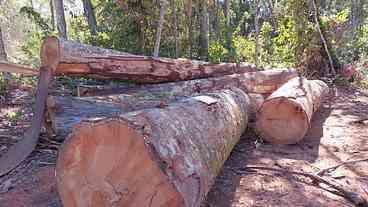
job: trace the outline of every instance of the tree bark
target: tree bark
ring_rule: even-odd
[[[331,71],[332,75],[336,75],[336,71],[334,67],[334,65],[331,54],[330,53],[328,47],[327,42],[322,32],[319,20],[319,14],[317,6],[315,0],[311,0],[313,5],[314,13],[314,18],[317,30],[320,36],[323,46],[328,57],[330,67],[330,71],[327,72],[327,74],[330,74]]]
[[[51,17],[51,25],[52,31],[55,31],[55,14],[54,9],[53,0],[49,0],[49,4]]]
[[[328,87],[324,82],[317,80],[308,80],[297,77],[291,80],[277,90],[267,98],[260,109],[257,117],[256,130],[263,139],[272,143],[281,144],[294,144],[302,140],[310,127],[310,122],[314,113],[319,109],[323,98],[328,94]]]
[[[16,64],[0,61],[0,72],[15,73],[21,74],[27,76],[38,76],[38,71],[34,69],[30,68],[27,67],[22,65]]]
[[[200,1],[200,19],[200,39],[199,46],[200,48],[199,53],[201,60],[207,61],[208,59],[209,38],[209,17],[207,1]]]
[[[93,41],[92,41],[95,45],[96,41],[95,43],[97,36],[97,23],[95,15],[91,1],[92,0],[82,0],[83,2],[84,14],[87,20],[89,27],[89,28]]]
[[[255,47],[255,55],[254,59],[256,67],[258,67],[260,63],[260,48],[259,35],[260,31],[259,24],[259,20],[260,4],[260,0],[256,0],[255,3],[256,8],[255,19],[255,36],[256,40]]]
[[[158,57],[159,55],[160,43],[161,39],[161,35],[163,27],[164,22],[165,20],[164,18],[166,7],[168,3],[166,0],[160,0],[160,15],[157,30],[156,35],[156,39],[154,49],[153,57]]]
[[[179,40],[178,23],[178,18],[176,4],[175,0],[171,0],[172,11],[173,19],[174,34],[175,48],[175,58],[178,58],[180,55]]]
[[[229,63],[216,64],[212,64],[184,59],[152,58],[152,57],[129,55],[131,54],[85,45],[70,41],[65,41],[55,38],[47,38],[42,46],[41,53],[41,61],[43,65],[47,65],[54,69],[54,73],[58,75],[62,74],[66,75],[87,76],[96,78],[130,80],[141,83],[153,83],[177,81],[203,78],[220,76],[228,74],[241,73],[257,70],[249,65]]]
[[[225,18],[226,32],[226,41],[227,49],[230,51],[232,47],[232,34],[230,22],[230,6],[231,0],[224,0],[224,14]]]
[[[193,57],[193,53],[192,49],[193,43],[193,28],[192,23],[193,25],[192,17],[193,13],[192,8],[192,0],[188,0],[187,7],[188,7],[187,11],[188,23],[188,48],[189,58],[192,59]]]
[[[211,92],[235,87],[239,88],[248,93],[251,98],[252,106],[250,117],[253,119],[257,110],[262,102],[262,97],[273,92],[281,85],[290,79],[297,76],[295,71],[265,71],[246,74],[226,76],[215,78],[153,85],[146,85],[124,89],[120,91],[112,91],[113,94],[107,92],[98,94],[92,94],[98,96],[78,98],[66,97],[49,97],[47,104],[47,110],[48,118],[47,125],[48,133],[51,135],[55,134],[56,140],[63,140],[71,131],[72,127],[81,121],[88,118],[105,118],[117,114],[148,108],[165,106],[168,103],[203,93]]]
[[[4,39],[3,40],[2,29],[0,25],[0,61],[5,62],[9,59],[8,58],[5,48]],[[3,71],[2,75],[4,76],[5,83],[5,87],[7,87],[11,80],[11,73],[10,75],[9,71]],[[2,68],[4,70],[7,68]],[[1,73],[1,68],[0,70]]]
[[[53,0],[53,4],[55,11],[56,23],[60,39],[61,38],[62,38],[66,40],[68,39],[67,32],[67,28],[65,19],[64,6],[63,0]]]
[[[238,89],[234,89],[211,94],[203,95],[172,104],[162,109],[149,109],[122,115],[118,117],[96,121],[84,122],[75,129],[60,151],[56,167],[57,185],[64,206],[88,206],[92,203],[97,206],[112,206],[191,207],[198,206],[205,197],[233,148],[246,128],[248,119],[249,99],[245,93]]]

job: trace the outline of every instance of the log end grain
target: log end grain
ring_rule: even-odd
[[[300,105],[291,100],[284,97],[280,97],[269,100],[263,104],[257,116],[256,129],[259,135],[265,140],[271,143],[278,144],[294,144],[302,140],[306,133],[309,128],[309,124],[308,117],[304,110],[300,108]]]
[[[113,206],[136,207],[146,206],[159,207],[180,207],[184,205],[183,199],[161,169],[158,163],[154,161],[154,157],[150,148],[145,142],[143,137],[128,126],[123,120],[117,119],[109,119],[98,123],[92,127],[87,124],[81,124],[76,131],[66,142],[58,159],[57,166],[57,183],[60,195],[64,206],[73,207],[95,206],[104,207]]]
[[[52,68],[54,70],[56,70],[57,67],[59,62],[60,56],[60,46],[59,39],[56,37],[48,37],[43,41],[40,52],[41,62],[42,65],[45,66]]]

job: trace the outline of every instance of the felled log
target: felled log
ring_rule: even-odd
[[[240,74],[228,75],[227,76],[171,83],[144,85],[133,87],[126,87],[122,89],[116,89],[105,91],[93,92],[94,95],[101,95],[97,97],[70,98],[72,97],[49,97],[47,104],[47,110],[48,118],[47,127],[50,135],[55,134],[55,139],[62,140],[70,133],[72,126],[87,118],[105,118],[112,115],[146,108],[159,107],[173,101],[204,93],[221,90],[233,87],[239,88],[251,95],[253,109],[250,118],[254,119],[258,107],[263,101],[263,96],[252,93],[266,94],[270,94],[281,85],[290,79],[297,76],[296,70],[272,70],[268,71],[264,71]],[[124,94],[115,94],[120,92]],[[113,93],[114,95],[106,96]]]
[[[317,80],[309,80],[297,77],[291,80],[278,89],[265,100],[258,113],[256,125],[256,130],[263,139],[272,143],[279,144],[294,144],[303,139],[310,127],[310,123],[313,115],[319,108],[322,100],[328,93],[328,86],[324,82]]]
[[[0,61],[0,72],[5,72],[16,73],[21,74],[25,76],[37,76],[39,72],[37,70],[30,68],[26,66],[21,65],[7,62]]]
[[[159,96],[148,95],[143,93],[137,93],[132,95],[121,94],[106,96],[84,97],[81,98],[75,97],[49,96],[47,102],[47,115],[46,128],[49,136],[53,137],[57,140],[62,141],[71,133],[73,126],[86,119],[100,119],[124,113],[143,109],[156,107],[159,108],[165,107],[168,103],[187,98],[176,94],[163,94]],[[250,108],[249,117],[251,121],[255,121],[256,112],[260,107],[264,99],[263,95],[259,94],[249,93],[250,100]]]
[[[127,94],[144,93],[154,95],[171,94],[175,94],[183,96],[190,96],[194,93],[198,93],[207,92],[215,90],[220,90],[232,87],[237,87],[249,93],[270,94],[273,92],[289,80],[299,75],[295,69],[276,69],[270,70],[228,75],[203,79],[157,84],[150,84],[130,86],[117,87],[103,86],[91,88],[92,87],[85,87],[80,91],[80,95],[85,96],[100,96],[121,93]]]
[[[147,109],[122,115],[120,117],[84,122],[75,128],[63,146],[59,154],[56,168],[57,186],[63,205],[68,207],[101,206],[120,206],[131,207],[135,206],[168,207],[199,207],[200,202],[204,199],[226,159],[246,128],[248,117],[249,98],[242,90],[233,89],[191,98],[171,104],[164,108]]]
[[[59,39],[55,37],[49,37],[43,43],[41,51],[41,58],[42,64],[53,68],[56,75],[64,74],[65,75],[88,76],[96,78],[111,79],[130,80],[139,83],[152,83],[169,82],[220,76],[230,74],[256,71],[255,65],[230,63],[213,64],[185,59],[153,58],[154,57],[140,56],[96,47]]]

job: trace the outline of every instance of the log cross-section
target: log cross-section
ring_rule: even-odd
[[[226,63],[214,64],[203,62],[184,59],[155,58],[151,57],[134,55],[117,51],[81,44],[76,42],[63,40],[53,37],[49,37],[43,43],[41,51],[41,64],[54,68],[54,72],[57,76],[61,74],[68,75],[90,76],[95,78],[128,80],[140,83],[150,83],[169,82],[220,76],[224,75],[256,71],[255,65],[246,64]]]
[[[75,128],[63,146],[59,154],[56,172],[58,189],[64,206],[75,207],[97,206],[102,207],[118,206],[131,207],[198,207],[205,197],[228,156],[247,126],[249,106],[249,97],[241,90],[235,88],[220,92],[202,95],[173,103],[164,108],[147,109],[126,114],[113,118],[83,122]]]
[[[309,80],[302,78],[296,77],[282,86],[266,99],[260,109],[257,117],[256,130],[262,138],[272,143],[281,144],[294,144],[303,139],[310,127],[310,123],[313,115],[319,108],[323,99],[328,93],[328,86],[323,81],[317,80]]]

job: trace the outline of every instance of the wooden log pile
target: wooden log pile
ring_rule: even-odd
[[[58,189],[63,205],[69,207],[104,206],[199,207],[208,192],[223,164],[247,127],[248,121],[255,121],[257,130],[264,139],[272,143],[290,144],[300,141],[308,130],[312,115],[318,108],[327,88],[322,82],[300,79],[296,70],[290,69],[259,71],[252,65],[230,63],[212,64],[204,62],[181,59],[155,58],[135,55],[81,44],[50,37],[45,40],[41,49],[41,58],[42,66],[55,76],[61,75],[91,77],[101,79],[116,79],[133,81],[142,85],[126,86],[109,90],[99,89],[93,92],[82,92],[93,96],[85,97],[49,96],[46,105],[46,130],[58,140],[65,140],[58,157],[56,172]],[[32,74],[25,67],[11,67]],[[285,127],[288,121],[293,122],[292,127]]]

